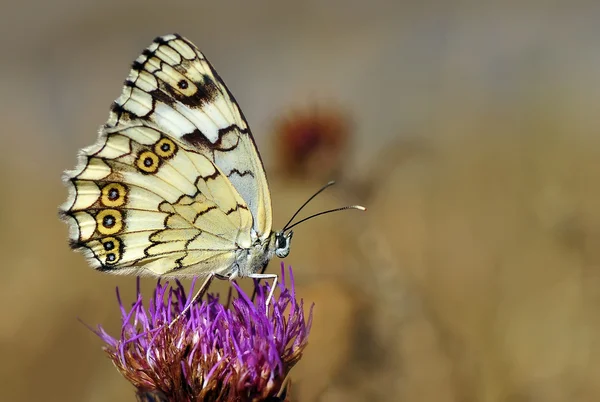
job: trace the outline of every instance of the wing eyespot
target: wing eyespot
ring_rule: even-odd
[[[109,183],[102,188],[101,195],[101,202],[104,206],[109,207],[118,207],[122,206],[126,203],[127,189],[123,184],[119,183]]]
[[[107,239],[103,239],[102,243],[105,250],[105,251],[109,251],[114,249],[115,247],[115,239],[113,238],[105,238]]]
[[[100,234],[105,235],[111,235],[119,232],[123,227],[123,216],[121,211],[114,209],[106,209],[99,212],[96,216],[97,230]]]
[[[113,237],[106,237],[100,240],[104,250],[107,252],[104,257],[104,264],[113,265],[117,263],[121,260],[123,253],[122,244],[117,238]]]
[[[177,151],[177,145],[171,140],[165,137],[161,138],[154,146],[154,152],[159,156],[164,159],[168,159],[174,156]]]
[[[161,161],[159,157],[156,153],[149,151],[142,151],[138,156],[136,163],[137,168],[144,173],[151,174],[156,173],[160,167]]]

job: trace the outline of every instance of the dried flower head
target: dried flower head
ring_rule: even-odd
[[[105,350],[117,368],[137,389],[138,399],[145,401],[252,401],[277,400],[289,371],[300,358],[306,345],[312,317],[312,308],[306,319],[302,300],[296,300],[292,269],[288,269],[290,288],[286,288],[285,271],[283,264],[279,295],[272,298],[268,311],[265,305],[269,287],[266,283],[257,286],[256,300],[252,301],[236,283],[231,283],[237,295],[232,298],[231,291],[226,304],[220,303],[218,296],[209,295],[201,302],[194,302],[192,289],[188,297],[182,285],[177,280],[175,285],[158,283],[146,309],[138,282],[137,299],[129,310],[124,307],[117,287],[117,296],[121,312],[122,326],[120,337],[112,337],[100,326],[94,331],[106,343]],[[170,325],[190,303],[194,303],[182,316]]]
[[[349,141],[350,131],[347,116],[333,107],[321,108],[315,107],[309,110],[293,112],[278,121],[275,126],[275,139],[278,170],[294,177],[308,177],[318,179],[329,178],[339,170]]]

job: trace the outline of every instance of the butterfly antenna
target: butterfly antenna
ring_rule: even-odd
[[[350,209],[354,209],[364,211],[366,210],[366,208],[362,206],[358,205],[350,205],[352,206],[347,206],[328,210],[317,213],[309,216],[295,223],[286,229],[286,230],[290,230],[294,227],[308,220],[316,217],[322,215],[334,212],[346,210]]]
[[[321,188],[306,201],[294,214],[286,224],[282,230],[284,233],[290,224],[302,209],[312,200],[318,195],[326,189],[331,186],[335,184],[335,181],[330,181]]]

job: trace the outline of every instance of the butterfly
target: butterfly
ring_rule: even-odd
[[[290,224],[302,207],[330,184],[320,190],[303,205],[282,230],[272,232],[272,213],[270,193],[263,164],[247,122],[232,94],[209,62],[196,46],[178,34],[170,34],[156,38],[133,63],[121,95],[112,104],[108,120],[101,129],[95,144],[80,151],[76,169],[64,173],[64,180],[69,188],[69,198],[60,208],[60,213],[69,226],[70,247],[80,251],[95,269],[109,273],[177,277],[206,276],[205,287],[213,277],[233,279],[240,277],[273,280],[269,301],[278,275],[264,273],[267,264],[275,255],[284,259],[289,253],[293,233]],[[319,213],[313,216],[344,209],[365,209],[359,206],[349,206]]]

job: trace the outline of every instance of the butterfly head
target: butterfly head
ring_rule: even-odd
[[[290,230],[287,234],[283,231],[275,233],[275,253],[279,258],[283,258],[287,257],[290,251],[292,237],[294,232]]]

